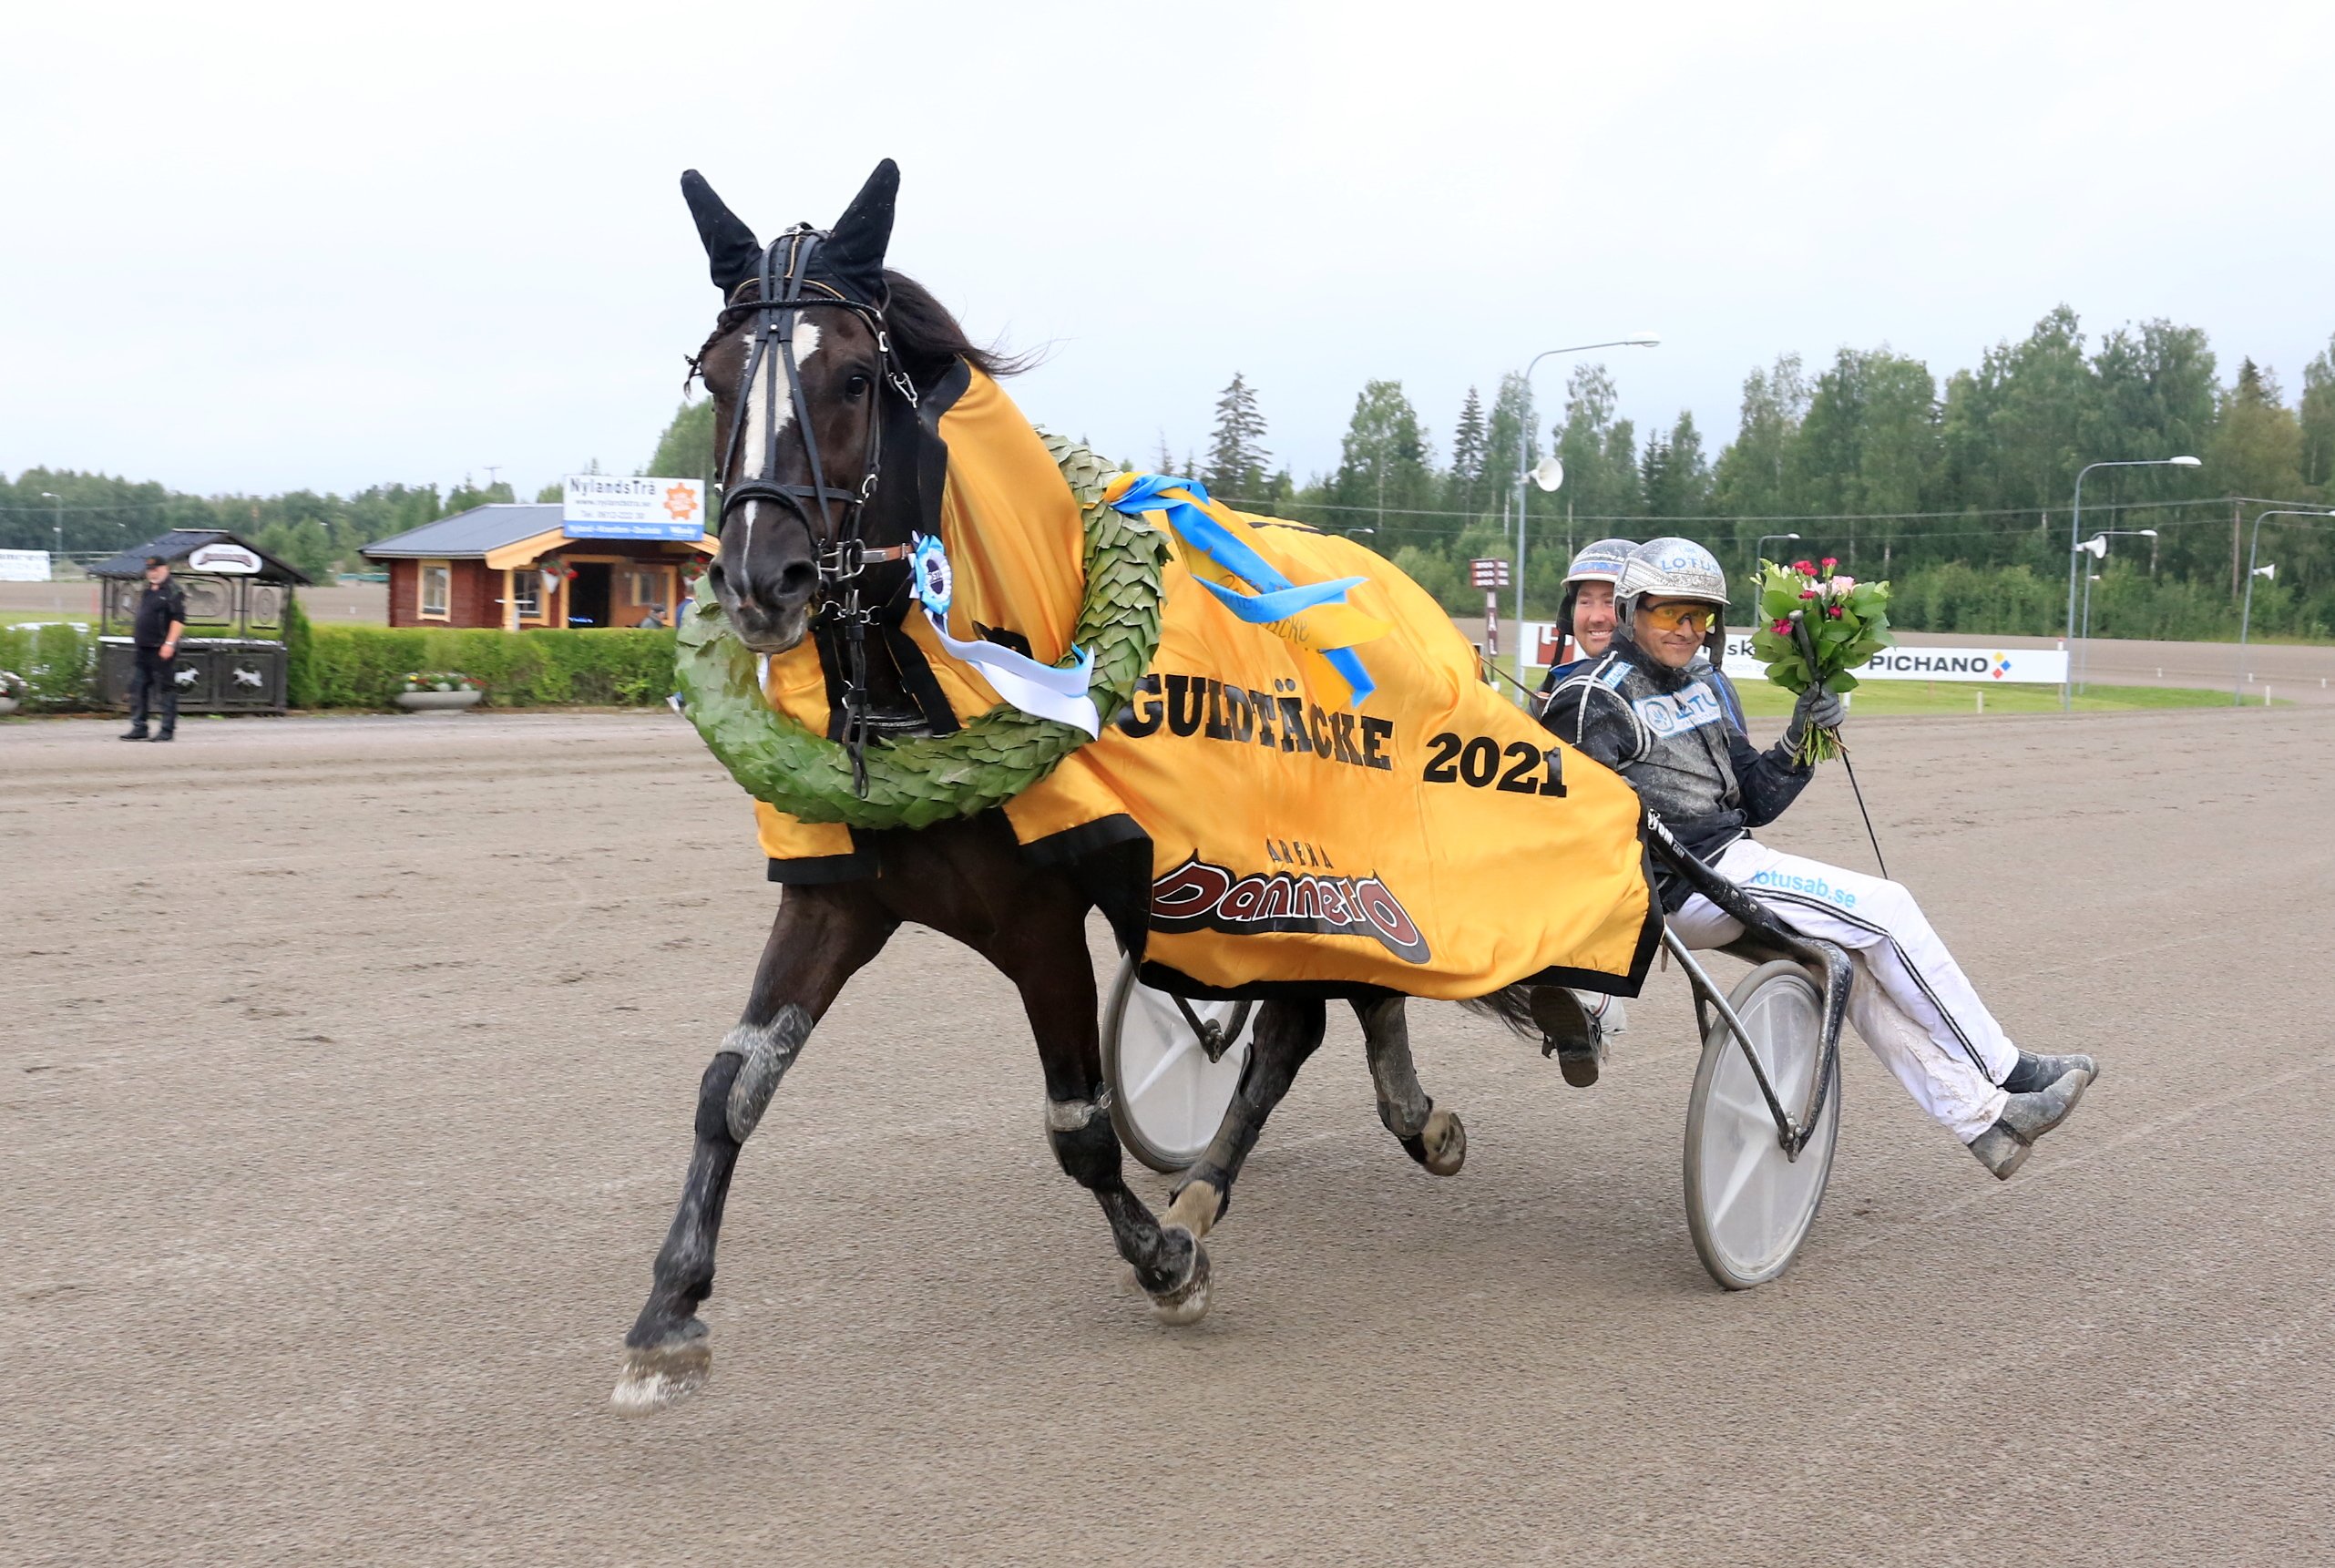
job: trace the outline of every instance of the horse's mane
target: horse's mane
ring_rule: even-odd
[[[927,385],[945,371],[951,359],[960,358],[994,378],[1027,371],[1035,362],[1035,354],[1014,355],[973,343],[955,318],[927,288],[901,272],[887,270],[885,274],[888,296],[884,317],[895,350],[906,363],[912,378],[919,386]]]

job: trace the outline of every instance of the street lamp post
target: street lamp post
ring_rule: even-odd
[[[57,563],[60,569],[63,562],[62,497],[54,493],[41,492],[41,497],[51,499],[55,504],[55,530]]]
[[[2108,548],[2105,540],[2112,537],[2145,537],[2156,538],[2158,531],[2152,529],[2127,530],[2110,529],[2099,532],[2078,547],[2079,550],[2091,553],[2096,561],[2104,564]],[[2101,579],[2100,573],[2087,573],[2084,583],[2083,618],[2080,645],[2082,651],[2082,669],[2078,685],[2088,685],[2089,608],[2092,592],[2090,583]]]
[[[2233,689],[2233,705],[2242,705],[2246,664],[2246,654],[2250,621],[2250,605],[2254,580],[2257,576],[2275,574],[2275,566],[2264,569],[2256,565],[2260,526],[2265,519],[2273,517],[2301,518],[2335,518],[2335,512],[2315,512],[2288,509],[2268,509],[2257,515],[2250,535],[2245,592],[2241,618],[2241,634]]]
[[[2083,478],[2093,469],[2106,466],[2167,466],[2196,467],[2200,466],[2200,459],[2185,455],[2164,459],[2105,460],[2084,466],[2076,477],[2071,524],[2071,544],[2067,609],[2066,640],[2072,643],[2074,640],[2077,555],[2081,548],[2080,512]],[[2071,710],[2073,689],[2068,671],[2063,671],[2063,711]]]
[[[1529,486],[1531,477],[1528,470],[1529,446],[1532,428],[1531,417],[1520,410],[1518,500],[1515,575],[1517,624],[1521,628],[1525,615],[1525,578]],[[1532,357],[1523,375],[1523,388],[1529,400],[1532,374],[1541,361],[1555,355],[1582,353],[1611,346],[1658,346],[1660,338],[1653,334],[1639,334],[1633,337],[1545,350]]]

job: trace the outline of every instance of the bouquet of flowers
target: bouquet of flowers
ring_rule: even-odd
[[[1894,641],[1886,615],[1890,589],[1886,582],[1861,581],[1837,572],[1838,559],[1828,557],[1817,563],[1803,559],[1787,566],[1763,560],[1757,576],[1758,625],[1752,637],[1752,652],[1767,663],[1767,679],[1796,695],[1818,683],[1836,692],[1852,692],[1859,682],[1852,672]],[[1799,743],[1797,760],[1808,764],[1837,758],[1843,749],[1836,730],[1811,728]]]
[[[484,682],[465,673],[452,671],[407,672],[403,681],[402,691],[405,692],[484,691]]]

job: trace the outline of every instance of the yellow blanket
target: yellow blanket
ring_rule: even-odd
[[[1370,551],[1298,525],[1250,518],[1257,549],[1297,584],[1361,575],[1349,602],[1392,630],[1357,649],[1377,687],[1357,709],[1323,686],[1320,661],[1231,614],[1171,552],[1161,646],[1130,707],[1050,775],[1003,807],[1015,835],[1030,854],[1082,867],[1125,942],[1144,944],[1146,980],[1194,993],[1237,989],[1304,995],[1368,984],[1429,998],[1468,998],[1528,978],[1634,994],[1660,929],[1644,875],[1637,797],[1617,775],[1557,741],[1479,679],[1474,651],[1431,598]],[[938,525],[956,575],[951,635],[1024,641],[1041,662],[1063,657],[1081,591],[1080,510],[1045,447],[1001,388],[976,371],[938,423],[949,456]],[[762,843],[779,882],[831,880],[875,873],[848,827],[806,824],[757,803]],[[770,663],[765,690],[773,705],[821,733],[830,729],[829,692],[814,646],[808,641]],[[978,671],[947,655],[920,612],[901,627],[954,713],[969,718],[999,702]]]

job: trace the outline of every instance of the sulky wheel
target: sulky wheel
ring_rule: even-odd
[[[1690,1097],[1685,1132],[1685,1184],[1687,1216],[1696,1250],[1712,1276],[1728,1289],[1746,1289],[1774,1279],[1789,1266],[1812,1225],[1825,1190],[1837,1139],[1841,1095],[1837,1056],[1816,1131],[1796,1160],[1787,1156],[1776,1122],[1740,1046],[1724,1019],[1714,1015]],[[1795,1118],[1803,1117],[1822,1057],[1822,993],[1797,964],[1778,960],[1760,966],[1737,983],[1730,997],[1783,1106]]]
[[[1183,1000],[1140,983],[1132,961],[1122,961],[1103,1015],[1101,1039],[1102,1069],[1111,1097],[1111,1115],[1122,1143],[1138,1160],[1156,1172],[1173,1174],[1185,1170],[1203,1153],[1218,1129],[1246,1061],[1253,1003]],[[1211,1026],[1219,1031],[1219,1055],[1213,1061],[1202,1031]]]

